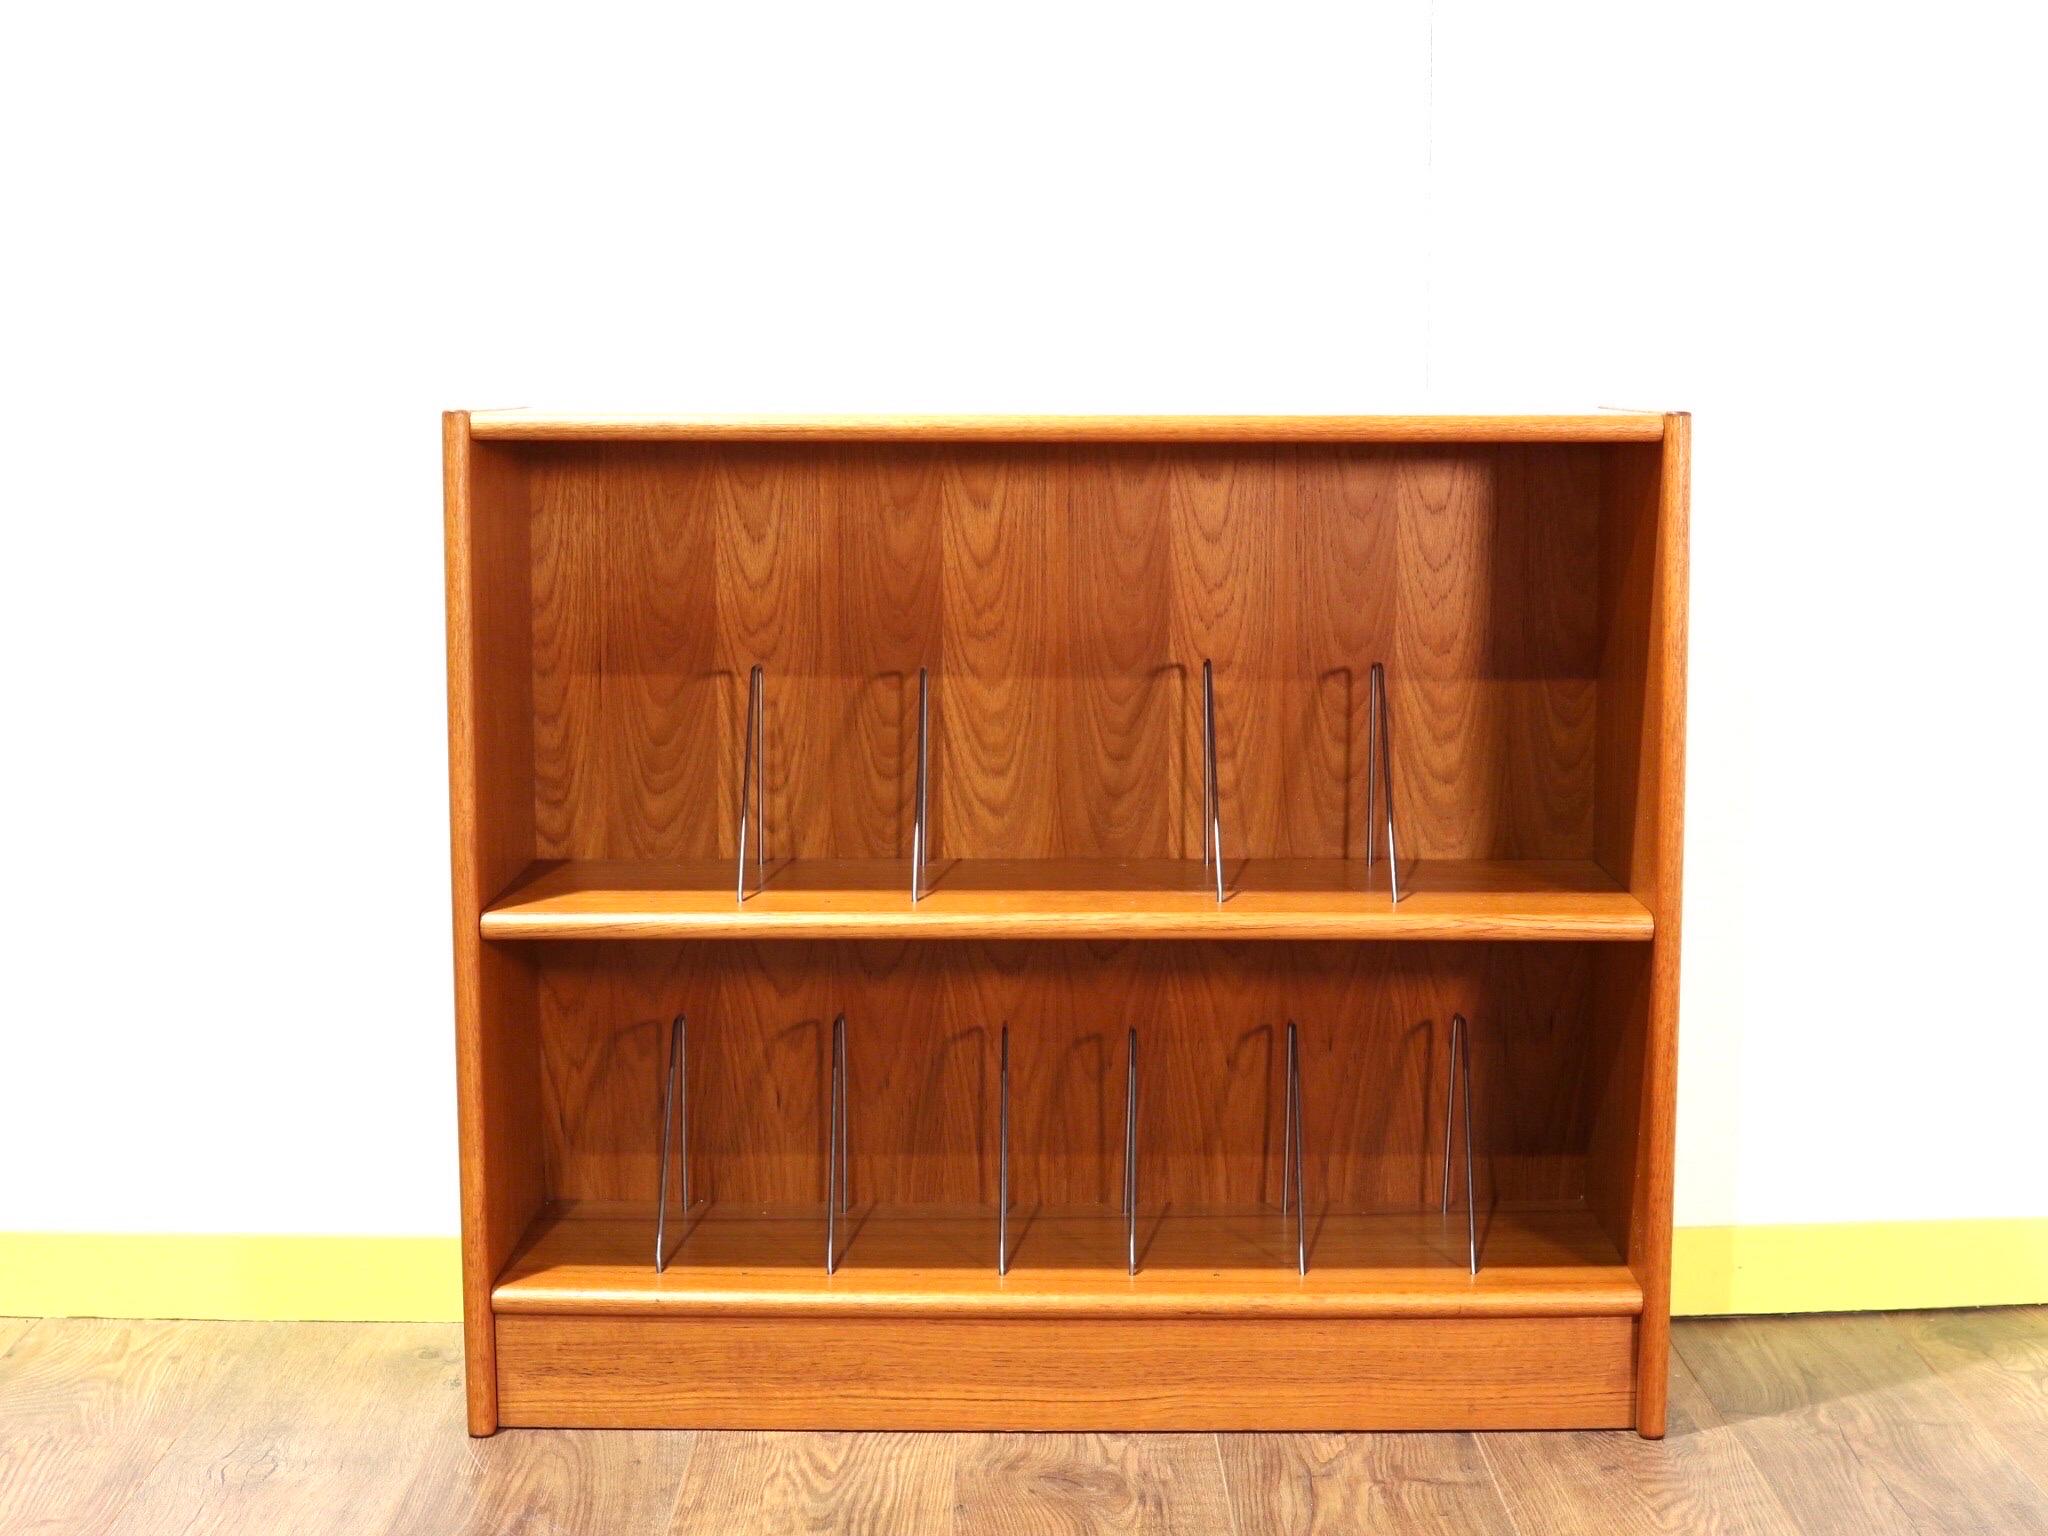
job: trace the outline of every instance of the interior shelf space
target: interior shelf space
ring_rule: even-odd
[[[1485,1263],[1476,1275],[1467,1271],[1463,1214],[1309,1212],[1309,1273],[1296,1273],[1294,1219],[1273,1209],[1218,1213],[1148,1212],[1139,1216],[1139,1272],[1125,1272],[1125,1219],[1112,1208],[1012,1211],[1009,1273],[996,1273],[997,1219],[993,1208],[891,1210],[857,1206],[843,1219],[844,1242],[836,1273],[824,1273],[825,1222],[819,1210],[700,1207],[675,1225],[668,1267],[656,1274],[651,1262],[653,1212],[568,1206],[542,1214],[493,1288],[499,1313],[674,1316],[890,1314],[1265,1317],[1633,1316],[1642,1310],[1643,1290],[1593,1216],[1580,1206],[1498,1208],[1481,1214]]]
[[[1217,903],[1210,874],[1197,860],[933,860],[921,899],[911,902],[907,860],[802,859],[769,864],[763,884],[738,901],[731,861],[548,860],[534,863],[483,912],[482,933],[498,940],[790,938],[1142,938],[1175,939],[1649,940],[1655,931],[1652,913],[1594,862],[1578,860],[1424,860],[1403,865],[1401,903],[1389,903],[1384,865],[1369,874],[1361,859],[1225,859],[1226,897]]]

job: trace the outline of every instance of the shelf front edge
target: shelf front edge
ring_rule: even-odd
[[[986,1317],[1104,1316],[1210,1318],[1558,1317],[1635,1316],[1643,1310],[1642,1290],[1625,1269],[1587,1271],[1545,1279],[1498,1273],[1462,1292],[1445,1283],[1419,1288],[1413,1275],[1403,1285],[1316,1288],[1313,1270],[1298,1290],[1265,1289],[1225,1297],[1209,1286],[1178,1288],[1172,1280],[1140,1273],[1124,1291],[1110,1292],[1098,1284],[1066,1291],[1031,1283],[946,1290],[927,1282],[895,1288],[861,1280],[836,1288],[822,1281],[816,1289],[735,1286],[706,1290],[654,1290],[631,1284],[551,1284],[533,1278],[499,1283],[492,1306],[499,1315],[682,1316],[776,1315],[829,1317],[855,1315]],[[1125,1278],[1104,1269],[1103,1281]]]
[[[887,861],[798,863],[771,871],[765,887],[736,902],[729,875],[714,888],[709,866],[589,862],[537,863],[487,908],[480,921],[484,937],[496,940],[888,939],[1648,941],[1656,929],[1650,910],[1590,864],[1422,863],[1403,869],[1404,898],[1396,905],[1338,864],[1255,860],[1233,871],[1237,883],[1220,906],[1183,865],[988,862],[938,868],[931,889],[914,905],[907,894],[907,865]]]
[[[482,916],[482,935],[493,941],[939,939],[962,940],[1039,939],[1043,940],[1522,941],[1644,942],[1653,937],[1654,922],[1645,910],[1574,916],[1407,912],[1330,915],[1258,911],[1124,914],[1045,912],[1011,915],[923,910],[898,913],[736,909],[729,913],[694,911],[581,912],[494,910]]]
[[[1665,431],[1664,416],[1645,412],[1391,414],[1299,416],[1119,416],[1001,415],[786,416],[618,414],[524,411],[472,412],[471,434],[478,439],[541,441],[1087,442],[1496,443],[1545,442],[1584,443],[1661,441]]]

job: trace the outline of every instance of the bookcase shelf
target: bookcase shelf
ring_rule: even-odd
[[[1461,939],[1649,940],[1655,928],[1651,913],[1592,861],[1430,860],[1408,868],[1402,901],[1391,903],[1383,873],[1376,886],[1354,860],[1226,860],[1227,899],[1218,905],[1200,862],[1168,860],[959,860],[932,865],[922,900],[908,900],[908,864],[902,860],[794,860],[771,865],[762,889],[739,902],[731,864],[570,861],[535,864],[485,910],[481,928],[488,939],[740,938]]]
[[[467,1394],[472,1433],[507,1425],[1070,1429],[1623,1428],[1661,1435],[1665,1416],[1682,833],[1688,419],[1617,411],[1556,416],[687,418],[458,411],[445,418],[453,879]]]
[[[1635,1316],[1642,1308],[1642,1290],[1591,1214],[1577,1206],[1489,1211],[1486,1264],[1476,1276],[1464,1268],[1464,1220],[1431,1212],[1310,1212],[1311,1262],[1307,1276],[1295,1272],[1293,1220],[1276,1208],[1210,1213],[1152,1212],[1140,1224],[1141,1272],[1124,1269],[1124,1218],[1107,1207],[1012,1212],[1010,1271],[996,1273],[996,1215],[986,1208],[854,1209],[838,1272],[826,1276],[818,1262],[825,1228],[816,1208],[737,1210],[699,1207],[683,1225],[667,1270],[657,1275],[647,1261],[652,1210],[550,1210],[536,1222],[492,1293],[499,1312],[643,1315],[868,1314],[1028,1317],[1123,1315],[1245,1317]]]

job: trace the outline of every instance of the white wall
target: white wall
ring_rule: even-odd
[[[0,1021],[0,1229],[452,1232],[456,1219],[446,887],[438,410],[518,403],[733,409],[1345,409],[1451,401],[1679,406],[1696,412],[1692,747],[1679,1220],[1700,1223],[2048,1214],[2037,1122],[2048,1066],[2039,976],[2042,449],[2039,24],[2029,10],[1599,4],[849,6],[240,6],[17,7],[0,50],[5,580],[8,1005]]]

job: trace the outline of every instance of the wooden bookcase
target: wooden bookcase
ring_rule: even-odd
[[[1683,762],[1688,420],[1682,415],[1287,418],[596,419],[511,412],[445,418],[453,869],[469,1417],[476,1434],[504,1425],[1051,1428],[1664,1428]],[[1402,896],[1365,860],[1370,668],[1384,663]],[[686,1014],[689,1208],[672,1193],[666,1270],[653,1265],[672,1018]],[[754,666],[762,667],[765,869],[737,900],[736,848]],[[825,1270],[833,1020],[845,1015],[849,1196]],[[1212,661],[1226,900],[1203,871],[1203,662]],[[930,669],[927,892],[910,898],[920,667]],[[1442,1211],[1456,1016],[1467,1019],[1471,1140]],[[1284,1040],[1298,1026],[1305,1274],[1281,1185],[1292,1133]],[[1122,1209],[1128,1031],[1139,1037],[1135,1274]],[[997,1274],[998,1187],[1008,1177],[1007,1273]],[[1480,1263],[1470,1269],[1464,1185],[1472,1168]]]

